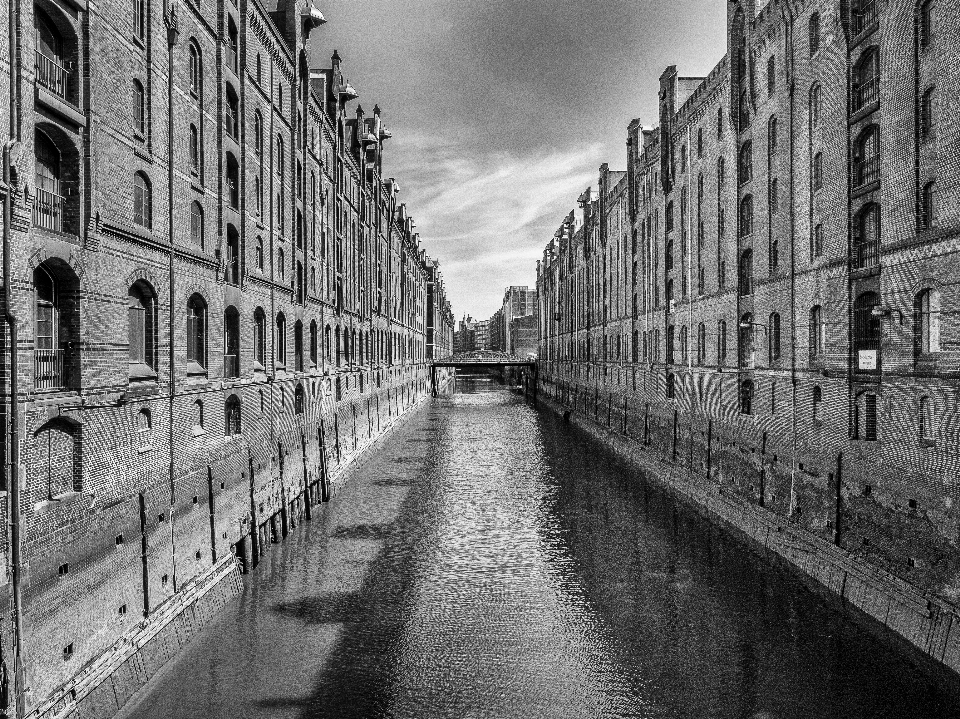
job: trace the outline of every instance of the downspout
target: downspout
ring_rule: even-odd
[[[170,495],[170,521],[173,592],[176,593],[178,588],[176,547],[174,535],[175,525],[174,517],[175,497],[174,429],[174,407],[177,387],[176,376],[175,345],[175,328],[176,317],[174,261],[175,257],[174,222],[174,144],[173,71],[174,48],[177,43],[179,32],[175,3],[171,2],[167,7],[164,16],[167,34],[167,73],[168,177],[168,223],[169,245],[168,270],[168,319],[169,341],[168,369],[169,373],[168,426],[168,471]]]
[[[14,637],[14,696],[16,716],[21,717],[24,713],[24,681],[22,609],[21,578],[21,519],[19,421],[18,394],[18,320],[12,310],[11,271],[11,244],[13,209],[12,155],[19,146],[18,141],[10,140],[5,144],[3,156],[4,206],[3,257],[3,284],[5,317],[9,330],[10,354],[10,386],[9,421],[10,461],[7,475],[10,504],[8,509],[10,530],[10,565],[13,605]],[[18,124],[14,117],[16,110],[11,108],[11,125],[18,130]]]
[[[786,39],[785,56],[787,60],[788,123],[789,185],[790,262],[791,328],[791,407],[792,441],[790,487],[790,496],[787,516],[793,516],[795,503],[795,483],[796,479],[798,443],[797,428],[798,378],[797,373],[796,288],[795,195],[795,150],[794,146],[795,134],[795,83],[793,33],[794,16],[789,8],[781,12],[786,28]]]

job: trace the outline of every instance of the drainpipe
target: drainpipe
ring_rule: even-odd
[[[3,247],[3,289],[5,317],[9,329],[10,361],[9,441],[10,441],[8,478],[9,504],[8,510],[10,530],[10,564],[13,606],[14,634],[14,696],[16,716],[21,717],[24,713],[24,680],[21,578],[21,521],[19,419],[18,396],[18,320],[12,311],[11,270],[11,244],[13,209],[12,155],[21,147],[15,140],[9,140],[4,147],[3,159],[4,204]],[[11,109],[11,124],[17,127],[13,116],[16,110]]]
[[[172,563],[172,577],[174,594],[178,589],[176,550],[174,534],[175,476],[174,449],[174,407],[176,394],[175,329],[176,316],[175,305],[175,280],[174,261],[175,257],[174,224],[174,129],[173,86],[174,48],[177,43],[179,32],[175,3],[169,3],[164,16],[167,33],[167,58],[168,62],[167,83],[168,104],[167,111],[168,137],[168,227],[169,239],[168,294],[169,350],[169,415],[168,419],[170,511],[170,516]]]

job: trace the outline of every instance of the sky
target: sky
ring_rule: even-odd
[[[428,254],[438,260],[455,315],[486,319],[500,307],[506,286],[535,284],[537,259],[582,191],[596,182],[603,161],[614,170],[626,169],[626,126],[636,117],[646,126],[656,125],[658,77],[672,63],[683,77],[706,75],[724,54],[725,2],[714,0],[315,0],[329,22],[313,33],[313,67],[327,67],[334,48],[341,52],[343,72],[360,94],[359,102],[368,114],[377,103],[393,136],[384,147],[384,175],[395,178]]]

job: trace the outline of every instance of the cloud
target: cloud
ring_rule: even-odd
[[[516,284],[534,285],[536,262],[550,237],[583,189],[595,183],[605,147],[598,143],[566,150],[548,148],[522,153],[497,149],[486,153],[464,153],[434,138],[418,135],[397,144],[392,164],[400,181],[402,198],[410,198],[409,208],[428,253],[438,258],[457,315],[467,313],[483,318],[495,312],[505,287]]]

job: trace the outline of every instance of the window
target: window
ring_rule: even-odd
[[[879,134],[876,125],[868,125],[860,134],[854,144],[854,158],[853,179],[855,187],[861,187],[870,184],[879,180],[880,159],[879,154]]]
[[[141,139],[146,138],[147,132],[147,111],[146,98],[143,84],[139,80],[133,79],[133,103],[134,133]]]
[[[234,225],[228,223],[227,227],[226,250],[225,267],[224,267],[226,283],[235,286],[239,285],[240,273],[240,241],[239,234]]]
[[[873,292],[865,292],[856,298],[853,311],[854,329],[853,346],[858,372],[878,373],[881,367],[880,358],[882,323],[882,318],[879,309],[879,296]]]
[[[254,114],[254,153],[260,158],[262,158],[263,152],[263,142],[264,132],[263,117],[258,109]]]
[[[665,358],[667,364],[673,364],[675,360],[674,354],[675,352],[675,326],[671,325],[667,327],[665,338],[666,339]]]
[[[61,189],[61,154],[57,147],[45,132],[35,130],[35,199],[33,217],[34,226],[55,231],[64,231],[68,219],[65,215],[67,200]]]
[[[258,307],[254,312],[254,359],[258,366],[257,369],[264,369],[266,362],[265,358],[266,350],[266,317],[262,308]]]
[[[226,90],[226,104],[224,118],[224,127],[226,134],[236,140],[239,140],[239,99],[237,94],[233,87],[228,84]]]
[[[296,320],[294,327],[294,369],[301,373],[304,369],[304,348],[303,325],[301,320]]]
[[[743,367],[748,368],[753,367],[755,362],[754,331],[755,324],[751,313],[745,313],[741,318],[739,324],[738,341],[739,339],[738,356],[739,364]]]
[[[262,237],[258,236],[256,241],[255,258],[256,268],[262,272],[264,268],[264,243]]]
[[[706,330],[704,322],[698,325],[697,336],[697,364],[701,366],[706,363]]]
[[[225,407],[225,436],[230,437],[240,435],[242,430],[241,425],[241,407],[240,400],[236,395],[232,395],[226,400]]]
[[[680,332],[680,362],[684,364],[688,363],[689,355],[688,331],[686,326],[682,326]]]
[[[810,358],[814,359],[822,357],[824,353],[825,331],[822,308],[820,305],[812,307],[809,314],[809,350]]]
[[[717,341],[717,363],[719,367],[725,364],[727,359],[727,328],[726,323],[723,319],[718,322]]]
[[[769,318],[768,323],[768,362],[772,365],[778,362],[781,357],[781,319],[779,313],[772,313]]]
[[[204,246],[204,232],[203,213],[202,208],[199,202],[193,201],[191,204],[191,238],[192,244],[202,250]]]
[[[819,13],[814,12],[811,16],[808,22],[808,30],[810,54],[813,55],[820,49],[821,34],[820,19]]]
[[[853,35],[855,36],[862,32],[876,21],[876,0],[853,0],[851,14]]]
[[[285,257],[283,249],[279,248],[277,252],[277,263],[276,274],[278,279],[282,282],[285,278]]]
[[[718,159],[717,168],[717,175],[718,187],[722,188],[725,182],[725,163],[722,157]]]
[[[258,85],[262,85],[263,74],[262,72],[263,68],[261,55],[257,52],[256,59],[256,81]]]
[[[877,102],[879,97],[879,52],[877,48],[872,47],[865,50],[854,69],[853,76],[853,112],[857,112]]]
[[[739,179],[741,185],[752,180],[753,174],[752,151],[752,142],[748,141],[741,146],[739,157]]]
[[[255,210],[257,216],[262,218],[263,212],[263,184],[259,174],[254,177],[254,188]]]
[[[931,181],[923,186],[921,193],[920,210],[918,221],[918,225],[919,229],[926,230],[933,228],[936,223],[935,183]]]
[[[133,217],[134,223],[147,229],[152,229],[152,192],[150,182],[146,175],[142,172],[137,172],[134,176],[134,198]]]
[[[128,290],[128,336],[130,369],[131,375],[153,374],[156,366],[155,361],[156,312],[155,295],[151,287],[145,281],[138,281]]]
[[[303,414],[305,410],[305,392],[302,384],[298,384],[294,392],[294,406],[296,414]]]
[[[224,376],[228,378],[236,378],[240,376],[240,317],[237,308],[231,305],[227,307],[224,313]]]
[[[670,272],[674,266],[674,261],[673,257],[674,253],[674,245],[672,240],[668,240],[665,245],[665,271]]]
[[[753,285],[752,281],[753,275],[753,263],[752,250],[748,249],[742,252],[739,264],[739,292],[740,296],[748,296],[753,294]]]
[[[876,394],[872,392],[864,392],[857,397],[855,422],[856,438],[865,441],[876,441],[878,437],[877,398]]]
[[[929,137],[933,129],[934,123],[934,88],[931,87],[925,90],[921,98],[920,119],[920,127],[922,136],[925,138]]]
[[[741,200],[739,218],[740,222],[739,231],[741,237],[746,237],[752,235],[753,231],[753,199],[751,195],[747,195]]]
[[[284,174],[285,157],[284,150],[284,142],[282,136],[278,135],[276,145],[276,163],[275,168],[278,175],[282,178]]]
[[[666,381],[665,394],[666,398],[670,399],[674,399],[676,394],[676,379],[674,373],[668,372],[666,376]]]
[[[768,96],[772,97],[776,91],[776,61],[775,56],[770,56],[767,63],[767,90]]]
[[[824,251],[824,235],[822,223],[817,223],[814,227],[812,242],[812,253],[813,257],[819,257],[823,255]]]
[[[779,191],[778,180],[777,178],[773,178],[770,183],[769,190],[769,208],[771,214],[777,214],[779,210]]]
[[[703,152],[703,131],[702,127],[698,128],[697,135],[697,155],[698,159],[702,158]]]
[[[918,360],[921,356],[940,352],[941,348],[940,343],[940,293],[935,289],[927,288],[920,291],[914,298],[914,355]]]
[[[810,126],[814,128],[818,127],[820,123],[821,109],[821,85],[815,84],[810,88],[809,107]]]
[[[78,310],[74,299],[78,285],[76,276],[65,268],[45,262],[33,271],[33,282],[35,307],[34,362],[34,383],[37,390],[64,388],[70,385],[73,363],[71,338],[74,325],[79,323]]]
[[[228,19],[228,42],[226,50],[226,59],[228,67],[236,74],[239,74],[238,43],[238,32],[237,27],[232,17]]]
[[[811,409],[812,421],[815,426],[820,424],[822,421],[822,400],[823,402],[822,388],[818,386],[814,386],[812,390],[812,396]]]
[[[767,137],[768,143],[768,157],[773,158],[776,153],[778,145],[778,121],[776,116],[772,116],[768,121]]]
[[[200,176],[200,142],[199,133],[196,125],[192,124],[190,126],[190,146],[189,144],[191,174],[195,176]]]
[[[193,403],[193,416],[194,422],[193,426],[194,434],[202,433],[204,426],[204,408],[203,401],[198,399]]]
[[[200,51],[195,41],[191,40],[189,47],[189,87],[190,91],[195,97],[199,97],[201,91],[202,69]]]
[[[285,317],[282,312],[277,314],[276,321],[276,336],[275,353],[277,366],[285,367],[287,358],[286,345],[286,328]]]
[[[880,233],[880,209],[877,203],[867,203],[854,218],[853,259],[854,267],[858,269],[876,266],[879,261]]]
[[[813,157],[812,168],[812,188],[814,192],[821,190],[823,185],[823,158],[821,152],[817,152]]]
[[[145,41],[146,33],[147,21],[146,0],[134,0],[133,26],[134,32],[134,37],[142,43]]]
[[[310,330],[310,359],[311,367],[316,367],[318,363],[318,359],[319,349],[318,326],[315,320],[311,321]]]
[[[82,484],[75,472],[76,442],[73,428],[62,420],[55,419],[46,423],[33,434],[29,454],[30,460],[26,465],[28,472],[43,489],[43,496],[53,497],[68,491],[82,491]]]
[[[723,110],[722,106],[717,108],[716,127],[716,134],[718,139],[722,139],[723,135]]]
[[[230,207],[236,209],[240,209],[240,188],[239,165],[237,158],[232,152],[226,152],[226,183],[227,197]]]
[[[935,31],[935,0],[928,0],[920,6],[920,21],[919,26],[921,47],[925,48],[929,46],[932,41]]]
[[[935,418],[933,403],[929,396],[922,396],[919,401],[918,423],[919,437],[921,444],[928,446],[932,446],[935,442],[936,433]]]
[[[198,294],[194,294],[189,299],[187,305],[187,357],[188,363],[194,363],[200,368],[206,368],[207,364],[207,306],[203,298]]]
[[[668,232],[673,230],[674,226],[674,205],[672,201],[671,201],[666,204],[665,213],[665,231]]]
[[[751,415],[753,407],[754,383],[751,378],[746,378],[740,381],[740,412],[745,415]]]

